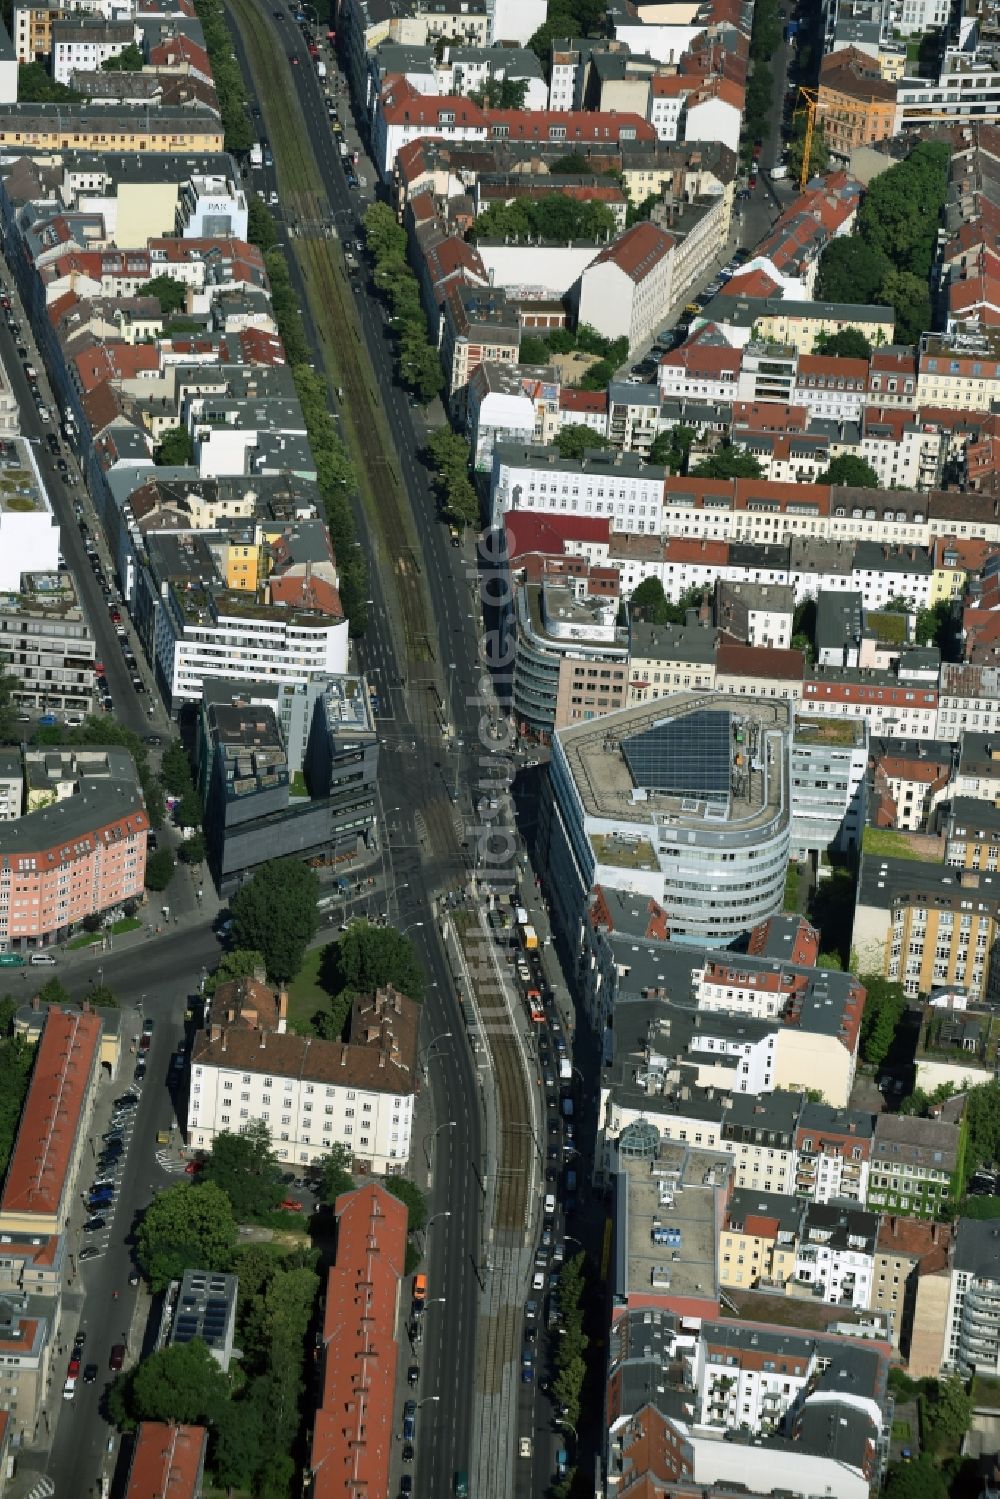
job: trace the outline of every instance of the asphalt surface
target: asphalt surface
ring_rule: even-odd
[[[479,612],[475,564],[468,548],[454,549],[440,520],[419,454],[424,438],[423,422],[404,391],[394,383],[391,347],[383,312],[365,277],[354,277],[360,323],[401,473],[416,516],[434,609],[438,656],[444,670],[450,699],[447,714],[462,748],[450,748],[428,723],[425,704],[413,704],[389,623],[381,572],[388,562],[368,549],[371,579],[368,632],[357,644],[358,665],[378,687],[382,699],[380,785],[387,837],[386,860],[390,915],[398,929],[410,929],[429,974],[420,1039],[426,1067],[423,1104],[429,1091],[434,1134],[415,1139],[412,1167],[417,1175],[433,1160],[429,1213],[451,1215],[434,1220],[425,1248],[429,1287],[421,1345],[414,1355],[422,1370],[417,1391],[399,1390],[398,1408],[409,1394],[419,1399],[414,1489],[428,1499],[451,1499],[455,1472],[468,1469],[472,1427],[481,1238],[478,1176],[482,1169],[480,1097],[462,1018],[433,925],[432,897],[462,879],[466,857],[461,809],[469,810],[469,784],[480,716],[477,623]],[[326,112],[326,100],[301,33],[288,12],[279,23],[265,7],[285,52],[300,57],[292,76],[302,104],[331,219],[343,241],[361,238],[360,215],[372,196],[376,173],[363,156],[357,171],[369,181],[367,197],[349,189]],[[350,120],[346,89],[339,96],[340,116],[351,148],[362,148]],[[275,178],[267,171],[251,174],[251,184],[270,194]],[[329,90],[335,86],[333,58],[325,45]],[[452,1032],[448,1042],[431,1045],[444,1032]]]
[[[11,298],[20,329],[16,336],[9,330],[6,318],[0,319],[0,358],[20,408],[21,433],[31,444],[61,531],[61,548],[96,641],[98,659],[103,661],[114,705],[113,716],[117,722],[139,734],[163,730],[166,720],[157,698],[147,692],[144,700],[135,693],[104,595],[89,563],[73,505],[82,502],[85,520],[96,542],[105,577],[113,586],[115,581],[106,540],[80,476],[74,456],[58,429],[59,414],[44,375],[44,367],[11,277],[3,274],[4,290]],[[51,418],[45,423],[39,417],[16,346],[28,347],[30,361],[41,376],[39,381]],[[148,689],[152,677],[124,607],[121,615],[143,679]],[[53,456],[45,439],[49,432],[59,435],[60,453]],[[64,458],[75,481],[71,486],[57,467],[58,456]],[[155,719],[151,720],[147,709],[153,705]]]

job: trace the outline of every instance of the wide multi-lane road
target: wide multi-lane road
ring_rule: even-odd
[[[480,708],[477,621],[480,611],[475,563],[469,550],[452,548],[437,515],[420,456],[422,429],[406,395],[394,382],[390,344],[381,306],[358,279],[355,294],[361,333],[379,404],[387,419],[394,463],[415,518],[421,551],[414,564],[424,570],[433,607],[429,644],[431,657],[420,683],[409,679],[407,643],[389,621],[401,618],[392,596],[397,557],[384,555],[381,539],[365,545],[372,571],[369,631],[357,647],[358,664],[378,687],[382,703],[380,781],[386,836],[385,856],[390,913],[397,928],[408,929],[423,954],[429,981],[421,1033],[422,1088],[433,1104],[425,1131],[414,1143],[415,1165],[433,1164],[427,1258],[429,1301],[424,1317],[416,1449],[416,1490],[430,1499],[450,1499],[456,1472],[470,1467],[481,1246],[482,1099],[451,978],[434,930],[433,895],[461,880],[472,851],[463,847],[478,754]],[[287,8],[278,19],[262,4],[256,14],[266,20],[274,54],[300,59],[286,71],[299,96],[321,188],[317,210],[344,240],[358,238],[365,201],[348,187],[328,121],[324,97],[305,44]],[[268,96],[255,96],[276,161],[276,183],[282,184],[281,144],[268,124]],[[237,48],[247,81],[253,91],[253,45],[238,34]],[[328,309],[309,305],[306,322],[320,327]],[[295,239],[283,240],[294,269]],[[369,179],[369,201],[372,171],[362,163],[358,170]],[[347,121],[347,98],[341,94],[341,116]],[[288,230],[279,204],[279,227]]]

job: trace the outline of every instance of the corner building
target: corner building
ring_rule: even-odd
[[[789,751],[792,709],[790,703],[714,692],[687,692],[562,729],[554,736],[548,797],[542,813],[542,835],[552,897],[559,920],[572,943],[581,937],[588,896],[596,885],[653,901],[664,909],[671,941],[708,946],[725,946],[781,909],[790,842]]]

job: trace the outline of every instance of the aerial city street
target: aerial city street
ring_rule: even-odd
[[[1000,1483],[1000,596],[1000,10],[931,0],[322,0],[14,0],[0,19],[0,1487],[2,1499],[809,1499],[999,1499]]]

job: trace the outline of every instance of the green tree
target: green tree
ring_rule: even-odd
[[[461,527],[477,528],[480,520],[480,510],[479,501],[474,488],[468,478],[462,476],[449,485],[445,495],[444,508],[446,516],[452,523]]]
[[[238,947],[256,949],[263,954],[268,975],[272,980],[281,981],[291,978],[300,968],[304,954],[318,927],[317,899],[319,888],[315,873],[297,858],[283,858],[262,864],[250,880],[240,888],[230,903],[234,934]]]
[[[236,978],[249,977],[266,972],[263,955],[255,950],[235,948],[223,954],[215,971],[205,982],[205,995],[210,995],[214,993],[219,984]]]
[[[32,62],[19,66],[17,73],[17,100],[18,104],[80,101],[81,94],[53,80],[41,63]]]
[[[648,624],[662,626],[671,623],[674,617],[672,607],[667,600],[661,580],[654,576],[648,577],[633,590],[630,601],[631,612]]]
[[[191,769],[187,754],[179,738],[173,738],[165,748],[161,760],[161,777],[166,789],[171,795],[180,796],[188,789],[192,781]]]
[[[379,259],[390,256],[405,261],[407,247],[407,237],[405,229],[400,225],[391,207],[387,203],[375,202],[365,212],[363,224],[367,245],[373,256]]]
[[[906,998],[901,984],[875,974],[861,975],[861,981],[866,991],[866,997],[860,1032],[860,1049],[865,1062],[878,1069],[888,1054],[898,1026],[906,1009]]]
[[[586,156],[579,152],[573,152],[559,158],[549,164],[549,172],[551,176],[577,176],[589,174],[592,168]],[[564,30],[557,30],[551,34],[557,37],[564,37],[569,34]],[[536,51],[535,42],[540,33],[536,33],[529,43],[529,47]],[[547,63],[551,50],[550,46],[548,52],[542,60]],[[559,18],[557,16],[556,21],[558,25]]]
[[[344,1144],[337,1142],[325,1157],[321,1159],[313,1169],[319,1179],[319,1195],[324,1202],[332,1205],[339,1196],[353,1188],[354,1184],[351,1171],[352,1161],[351,1153]]]
[[[489,78],[479,88],[470,91],[469,98],[482,108],[523,111],[528,85],[527,80]]]
[[[252,1119],[240,1134],[222,1130],[215,1138],[211,1152],[201,1177],[201,1183],[214,1183],[228,1197],[235,1218],[240,1223],[252,1222],[275,1210],[283,1197],[281,1168],[271,1145],[270,1131],[263,1120]]]
[[[193,1266],[222,1271],[228,1270],[236,1242],[236,1225],[228,1196],[214,1183],[190,1185],[185,1182],[159,1192],[146,1210],[137,1232],[137,1248],[139,1263],[154,1292],[163,1292],[172,1279],[179,1279],[185,1269]]]
[[[427,1206],[425,1193],[414,1183],[403,1176],[391,1176],[385,1178],[384,1185],[387,1191],[397,1198],[406,1206],[408,1214],[407,1230],[409,1234],[420,1232],[425,1228],[427,1220]]]
[[[19,679],[4,672],[0,664],[0,744],[19,744],[24,737],[21,726],[17,721],[17,703],[13,695],[21,684]]]
[[[871,345],[860,329],[850,326],[831,334],[819,333],[815,340],[815,351],[820,354],[863,359],[870,358],[872,351]]]
[[[182,426],[173,426],[163,431],[154,455],[156,466],[187,466],[191,464],[194,454],[193,441],[187,429]]]
[[[938,1381],[933,1395],[927,1398],[923,1407],[923,1434],[925,1450],[932,1454],[944,1455],[957,1452],[971,1422],[972,1401],[959,1375],[948,1375]]]
[[[724,443],[712,454],[700,462],[691,472],[696,476],[721,479],[742,478],[762,478],[762,471],[759,462],[752,454],[734,446],[729,443]]]
[[[659,432],[651,445],[648,456],[648,463],[655,465],[668,467],[673,474],[686,473],[690,448],[697,435],[695,429],[680,424]]]
[[[71,995],[62,982],[58,977],[53,976],[42,987],[38,992],[37,998],[42,1006],[59,1005],[66,1005],[71,1003]]]
[[[899,343],[915,343],[931,325],[932,313],[928,280],[911,271],[889,268],[880,291],[879,300],[893,308],[895,317],[895,340]]]
[[[822,120],[817,120],[813,133],[810,149],[809,170],[809,178],[825,175],[829,167],[830,153],[825,137]],[[788,144],[787,163],[789,174],[796,182],[800,180],[805,146],[806,120],[804,111],[796,122],[794,134]]]
[[[574,423],[561,427],[556,437],[556,446],[562,458],[577,461],[583,458],[587,451],[610,448],[611,444],[608,438],[587,425]]]
[[[142,72],[145,60],[139,45],[130,42],[117,56],[107,58],[101,65],[103,72]]]
[[[20,1121],[22,1107],[27,1093],[35,1057],[35,1047],[29,1044],[23,1035],[4,1035],[0,1042],[0,1179],[6,1173]],[[9,1019],[3,1030],[9,1031]]]
[[[519,348],[519,364],[524,365],[531,365],[540,366],[548,364],[551,356],[551,351],[547,343],[542,338],[531,335],[522,335]]]
[[[109,1398],[109,1411],[116,1425],[128,1430],[144,1420],[173,1424],[213,1424],[221,1407],[227,1403],[230,1390],[228,1379],[202,1339],[196,1338],[188,1342],[171,1345],[151,1354],[115,1383]]]
[[[945,142],[922,142],[917,144],[906,159],[878,176],[869,184],[858,215],[858,233],[870,247],[881,252],[897,269],[912,272],[925,284],[930,273],[940,216],[946,198],[950,149]]]
[[[910,1462],[890,1466],[884,1499],[948,1499],[948,1486],[941,1471],[932,1458],[922,1453],[918,1458]]]
[[[253,140],[253,134],[246,107],[247,103],[242,75],[234,53],[232,39],[227,26],[221,0],[195,0],[195,12],[201,24],[210,63],[224,129],[224,142],[226,150],[240,154],[248,153]]]
[[[528,48],[536,54],[542,64],[547,81],[551,75],[552,41],[576,35],[574,18],[570,8],[570,0],[556,0],[556,10],[550,11],[545,22],[538,28],[528,41]],[[573,172],[585,172],[589,169],[585,163],[582,167],[573,167]]]
[[[867,461],[854,454],[842,454],[832,459],[828,467],[818,478],[818,482],[823,484],[870,488],[879,488],[879,479],[877,473]]]
[[[251,1399],[224,1402],[215,1410],[210,1465],[219,1488],[249,1490],[261,1463],[264,1427],[264,1413],[257,1402]]]
[[[424,989],[424,972],[410,938],[392,928],[377,927],[363,920],[356,920],[332,947],[333,968],[336,989],[347,988],[357,994],[371,994],[389,984],[415,1001],[422,1001]]]
[[[278,242],[277,228],[274,217],[261,196],[253,193],[248,200],[248,240],[264,253],[271,250]]]
[[[161,847],[147,857],[144,881],[146,888],[154,892],[161,892],[167,889],[173,877],[174,865],[173,854],[169,848]]]
[[[168,316],[184,309],[186,305],[187,289],[183,283],[166,274],[161,274],[138,287],[135,295],[139,297],[153,297],[159,301],[162,315]]]
[[[889,267],[889,262],[883,253],[856,236],[840,236],[828,242],[819,261],[815,296],[820,300],[838,303],[871,304],[878,301]]]
[[[180,857],[185,864],[192,865],[203,862],[207,852],[204,834],[199,830],[181,844],[179,851]]]

